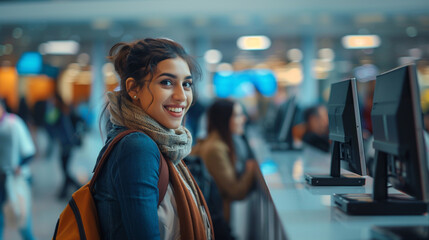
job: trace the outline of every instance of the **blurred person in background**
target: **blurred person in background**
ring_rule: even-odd
[[[192,150],[191,155],[198,156],[202,159],[207,169],[212,176],[221,195],[222,209],[210,209],[214,225],[215,235],[218,239],[233,239],[229,224],[231,212],[231,203],[235,200],[242,200],[248,195],[252,188],[257,170],[257,161],[247,158],[248,154],[243,151],[244,148],[234,144],[234,138],[244,134],[244,127],[246,119],[241,105],[237,102],[227,99],[221,99],[215,101],[209,108],[207,113],[208,125],[208,134],[206,138],[199,141]],[[223,222],[214,218],[220,215],[223,217]],[[240,165],[244,167],[236,167]]]
[[[205,111],[206,107],[198,100],[195,101],[195,102],[190,108],[186,115],[185,122],[187,127],[191,133],[193,139],[197,139],[198,134],[199,134],[198,130],[200,129],[200,120],[202,117]],[[194,140],[193,145],[196,144]]]
[[[58,198],[63,199],[69,197],[69,188],[72,187],[73,191],[78,189],[80,185],[73,177],[69,171],[69,167],[74,147],[79,144],[79,139],[73,123],[72,111],[70,107],[66,104],[58,93],[54,93],[56,94],[48,101],[46,109],[46,118],[47,130],[49,134],[53,139],[57,139],[60,145],[60,150],[61,168],[64,178],[62,186],[58,194]]]
[[[7,112],[3,101],[0,98],[0,181],[0,239],[3,239],[3,232],[5,221],[3,210],[3,207],[6,200],[12,201],[7,194],[9,192],[6,188],[6,180],[11,177],[18,176],[22,176],[28,183],[28,187],[30,186],[31,178],[30,168],[29,168],[28,164],[35,154],[35,147],[27,126],[21,118],[17,115]],[[32,232],[31,196],[27,196],[29,199],[23,199],[28,209],[20,209],[20,211],[25,211],[25,218],[23,223],[19,227],[19,231],[23,239],[28,240],[34,239]],[[30,195],[32,191],[28,190],[28,195]]]
[[[371,114],[373,102],[374,88],[373,88],[366,92],[363,101],[363,105],[361,109],[362,129],[363,138],[364,140],[368,140],[372,135],[373,131],[372,127]]]
[[[329,121],[327,108],[323,105],[317,105],[308,108],[303,112],[304,122],[304,127],[305,131],[302,137],[302,142],[303,142],[310,146],[325,152],[330,152],[329,131]]]
[[[128,129],[137,130],[121,139],[112,150],[95,183],[94,197],[100,222],[101,237],[105,239],[214,239],[213,229],[209,212],[203,196],[182,160],[190,153],[192,146],[192,135],[183,125],[183,118],[194,100],[194,83],[198,81],[201,75],[199,66],[185,51],[182,46],[172,40],[147,38],[131,43],[117,43],[110,49],[109,57],[114,63],[115,69],[120,77],[120,91],[106,93],[109,100],[103,113],[109,116],[106,126],[107,137],[106,144],[100,152],[99,159],[110,142],[120,133]],[[160,178],[160,164],[162,155],[167,162],[169,173],[169,184],[163,200],[158,205],[159,195],[158,182]]]

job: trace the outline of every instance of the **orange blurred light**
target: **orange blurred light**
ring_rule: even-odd
[[[268,37],[264,36],[241,36],[237,41],[237,45],[240,49],[245,50],[263,50],[268,49],[271,45],[271,41]]]
[[[4,67],[0,67],[0,98],[2,98],[6,99],[8,106],[15,111],[18,110],[19,103],[18,88],[18,74],[16,68],[11,66],[6,66]]]
[[[30,76],[26,78],[27,84],[27,94],[26,92],[27,102],[30,107],[31,107],[38,101],[42,100],[46,100],[53,96],[55,91],[55,83],[53,79],[45,75],[38,75],[36,76]]]
[[[347,35],[349,36],[344,36],[342,39],[342,43],[345,48],[350,49],[360,49],[375,48],[380,46],[381,42],[379,36],[375,35]]]

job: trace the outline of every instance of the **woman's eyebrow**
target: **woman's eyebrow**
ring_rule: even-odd
[[[158,76],[159,77],[165,76],[176,79],[179,78],[175,75],[170,73],[163,73]],[[191,77],[193,76],[189,75],[185,77],[186,80],[191,79],[193,78]]]
[[[176,80],[177,76],[176,75],[169,73],[163,73],[158,76],[159,77],[166,76],[171,78],[175,78]]]

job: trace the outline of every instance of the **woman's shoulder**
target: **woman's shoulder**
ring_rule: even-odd
[[[137,132],[132,132],[123,137],[116,145],[113,150],[112,153],[113,156],[117,155],[116,153],[120,152],[118,157],[122,158],[129,155],[136,156],[143,155],[148,156],[152,156],[158,159],[160,158],[160,153],[157,145],[155,141],[145,133],[141,131],[135,131]],[[108,146],[113,140],[116,136],[122,132],[128,129],[124,127],[115,127],[110,130],[107,136],[106,144],[101,151],[99,157],[100,158],[102,153],[106,150]]]
[[[136,132],[132,132],[126,135],[123,139],[127,139],[129,141],[142,141],[144,142],[156,144],[153,139],[148,136],[145,132],[138,130],[134,131]],[[106,143],[110,142],[117,136],[121,133],[130,129],[127,128],[123,126],[113,125],[111,129],[108,131]]]
[[[201,151],[207,152],[214,151],[228,151],[228,147],[226,143],[220,138],[219,134],[215,133],[211,133],[213,134],[208,135],[206,139],[203,139],[205,140],[201,142],[201,148],[200,146]]]
[[[138,132],[134,132],[130,133],[123,138],[119,143],[122,147],[131,151],[137,151],[146,149],[149,150],[159,151],[156,142],[150,137],[145,133],[140,131],[136,131]]]
[[[16,126],[21,127],[25,125],[24,121],[17,115],[12,113],[6,113],[5,116],[4,121],[8,123],[12,128]]]
[[[128,172],[131,170],[128,168],[143,169],[158,169],[160,160],[160,152],[156,143],[148,135],[143,132],[132,132],[127,135],[117,143],[117,145],[112,153],[112,157],[115,159],[112,166],[114,166],[120,169],[124,169]]]

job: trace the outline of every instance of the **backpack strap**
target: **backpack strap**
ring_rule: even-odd
[[[159,177],[158,184],[159,194],[158,207],[162,201],[163,200],[167,190],[169,181],[169,169],[166,161],[161,152],[160,153],[160,159],[161,157],[159,172]]]
[[[102,168],[107,160],[110,153],[116,144],[124,137],[129,134],[134,132],[138,132],[138,130],[127,130],[118,134],[111,142],[103,154],[95,170],[92,178],[89,184],[89,188],[92,193],[94,192],[94,185],[97,178]],[[158,207],[163,200],[166,193],[169,181],[169,171],[167,163],[161,152],[160,151],[160,156],[159,177],[158,184],[159,194]]]

